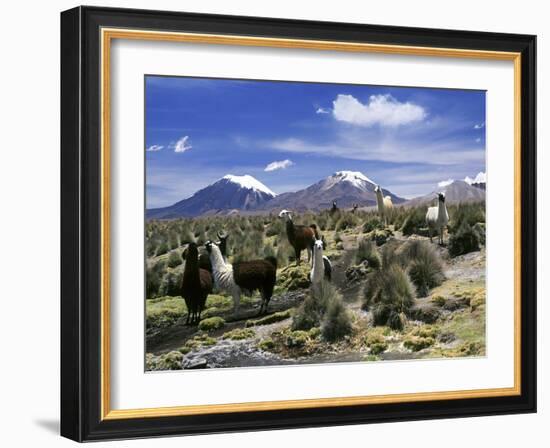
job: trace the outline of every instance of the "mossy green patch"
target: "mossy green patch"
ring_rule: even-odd
[[[445,304],[446,300],[442,295],[441,295],[436,294],[431,296],[430,300],[437,305],[441,307]]]
[[[403,342],[405,347],[413,351],[419,351],[434,345],[435,341],[432,337],[412,336],[408,336]]]
[[[264,351],[270,351],[275,348],[275,344],[272,338],[268,337],[266,338],[261,340],[258,344],[258,348]]]
[[[292,331],[288,333],[286,338],[285,345],[290,348],[297,348],[302,347],[306,345],[309,339],[309,335],[307,331],[298,330],[296,331]]]
[[[289,308],[288,310],[277,312],[255,320],[247,320],[244,327],[250,327],[257,326],[266,325],[274,323],[288,319],[292,316],[292,312]]]
[[[225,325],[225,320],[218,316],[214,316],[216,317],[212,317],[205,319],[201,320],[201,321],[198,326],[199,330],[207,332],[213,331],[217,330],[221,328]]]
[[[308,288],[310,283],[309,278],[309,273],[311,269],[310,265],[306,263],[302,263],[299,265],[290,265],[280,270],[277,275],[277,285],[279,290],[290,291],[301,289]]]
[[[146,325],[147,329],[158,329],[170,327],[176,323],[178,319],[182,317],[187,311],[184,300],[180,297],[174,297],[166,296],[153,299],[146,300]]]
[[[226,333],[221,337],[224,339],[238,340],[242,340],[246,339],[253,338],[256,334],[254,330],[249,328],[236,328]]]
[[[146,356],[146,370],[178,370],[182,369],[183,354],[178,351],[172,351],[170,352],[159,356],[155,356],[149,353]]]

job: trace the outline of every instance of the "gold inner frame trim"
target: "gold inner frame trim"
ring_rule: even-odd
[[[448,48],[425,47],[345,42],[205,34],[149,31],[130,29],[102,28],[101,33],[101,230],[101,350],[101,419],[105,420],[193,415],[217,413],[244,412],[391,403],[511,396],[521,394],[521,198],[521,53]],[[514,65],[514,215],[514,387],[505,388],[378,395],[239,403],[127,409],[110,409],[111,394],[110,383],[111,374],[110,363],[110,155],[110,105],[110,52],[112,39],[122,39],[224,45],[229,45],[369,53],[375,53],[433,57],[448,57],[513,61]]]

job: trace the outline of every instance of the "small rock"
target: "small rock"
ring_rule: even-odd
[[[192,369],[204,369],[208,367],[208,364],[206,359],[200,358],[199,359],[189,360],[183,363],[183,369],[189,370]]]

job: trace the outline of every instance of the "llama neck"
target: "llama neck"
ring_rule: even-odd
[[[294,225],[291,219],[288,219],[286,222],[286,228],[287,234],[289,237],[293,237],[294,235]]]
[[[383,206],[383,195],[381,190],[378,190],[376,193],[377,205],[380,210]]]
[[[226,265],[219,249],[217,246],[213,245],[211,249],[210,255],[210,259],[212,266],[214,272],[220,272],[225,270],[226,266]]]
[[[321,271],[321,273],[324,268],[323,257],[323,250],[318,248],[314,247],[313,252],[314,252],[313,261],[313,271],[314,273],[320,271]]]
[[[445,203],[441,201],[438,201],[438,219],[440,220],[444,219],[447,215]]]
[[[186,258],[183,276],[185,277],[183,278],[190,278],[195,276],[198,277],[199,270],[198,261],[198,257],[194,256],[191,255]]]

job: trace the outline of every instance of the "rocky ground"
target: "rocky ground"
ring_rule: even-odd
[[[183,301],[180,297],[166,297],[147,301],[146,341],[147,345],[146,365],[148,370],[257,366],[335,362],[373,361],[468,356],[483,356],[485,352],[485,249],[450,259],[444,247],[437,247],[443,260],[445,279],[441,285],[431,290],[427,297],[417,297],[402,331],[373,325],[371,314],[361,308],[364,279],[368,271],[367,264],[354,265],[357,237],[352,230],[338,234],[339,241],[334,241],[335,234],[326,234],[330,248],[328,254],[333,262],[333,283],[341,294],[346,307],[352,316],[353,334],[335,343],[324,342],[318,327],[308,331],[291,331],[292,315],[309,293],[307,274],[309,268],[304,261],[300,267],[291,265],[279,270],[277,286],[267,315],[259,316],[260,296],[242,297],[240,311],[234,314],[230,297],[216,294],[209,296],[201,323],[197,326],[185,326],[186,311]],[[396,231],[390,237],[398,242],[408,239]],[[387,238],[389,234],[374,237]],[[426,238],[413,235],[409,238]]]

